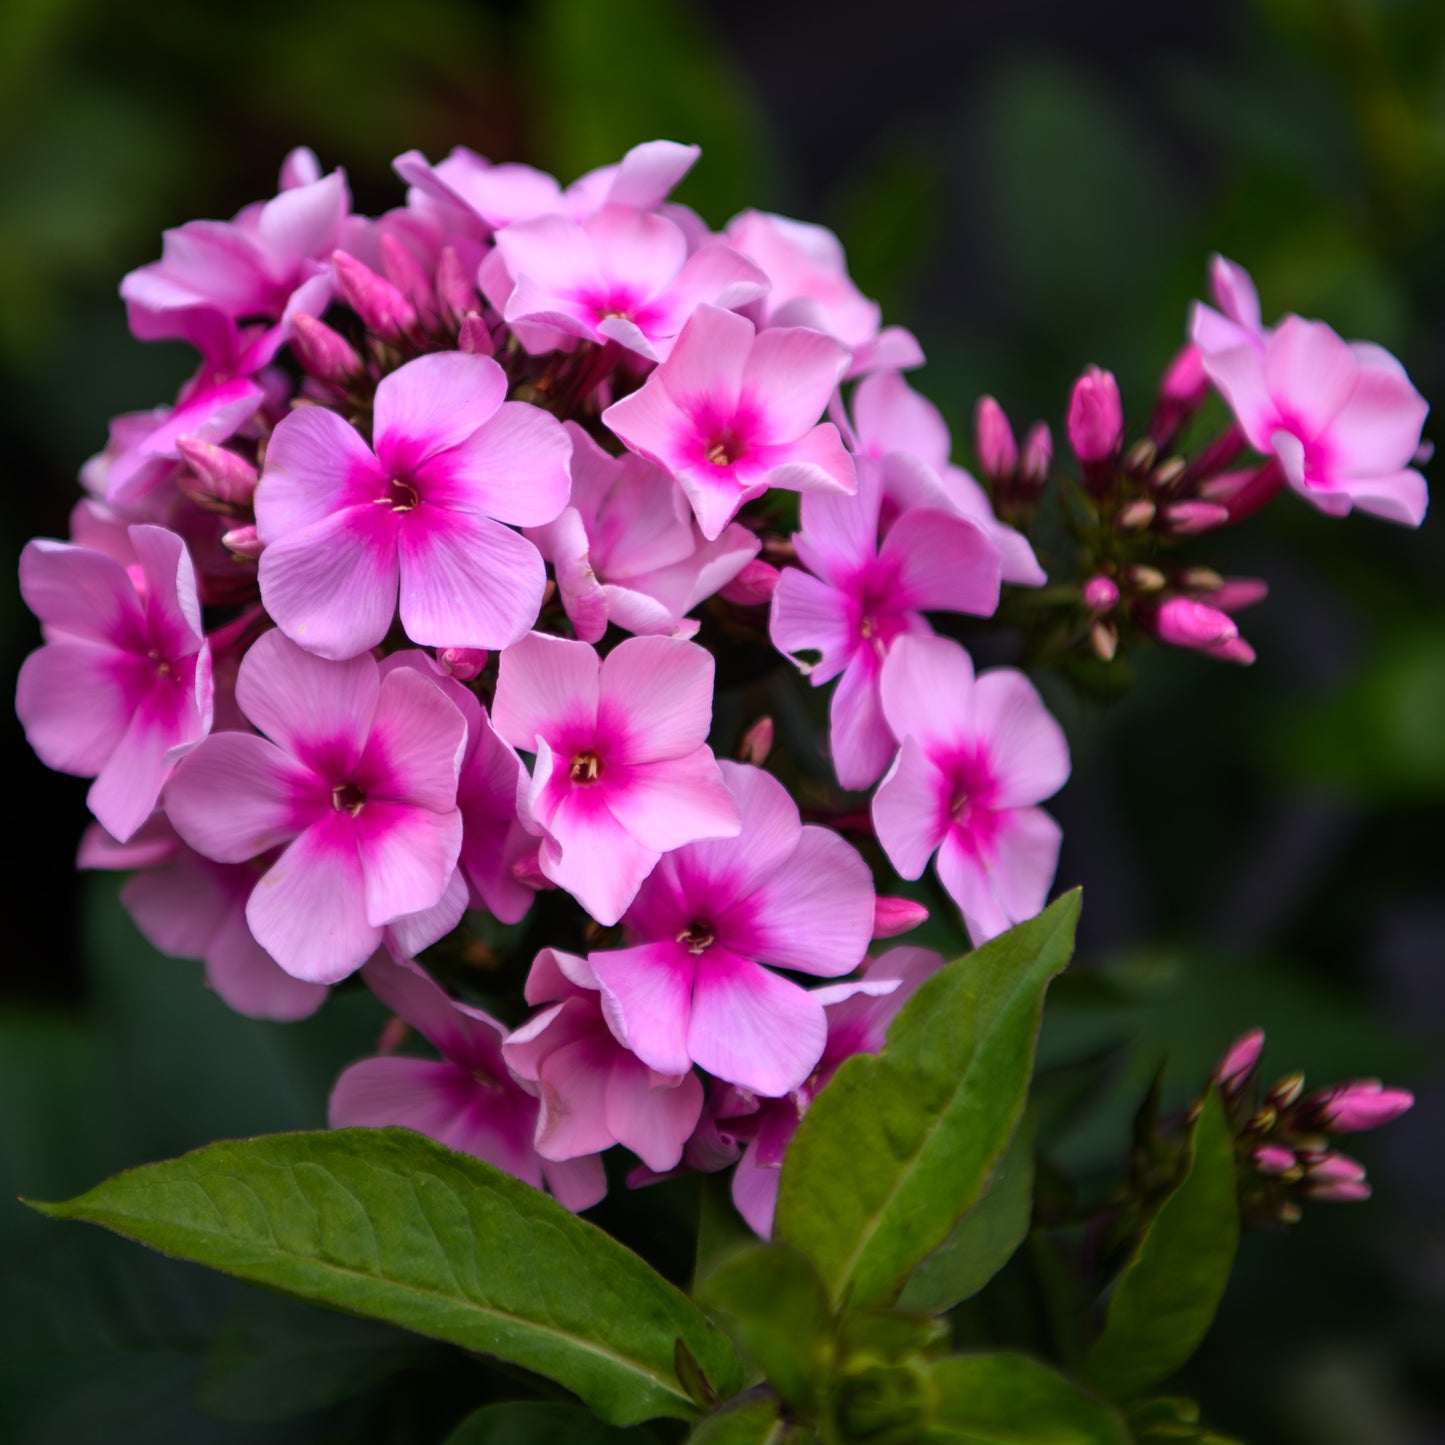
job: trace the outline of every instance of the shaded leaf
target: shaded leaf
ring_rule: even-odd
[[[700,1423],[688,1437],[688,1445],[784,1445],[785,1440],[790,1445],[810,1438],[790,1429],[781,1418],[779,1402],[769,1396],[757,1394],[725,1407]]]
[[[1131,1445],[1129,1433],[1120,1417],[1108,1406],[1045,1365],[1021,1355],[999,1354],[954,1357],[935,1364],[931,1375],[938,1396],[930,1425],[916,1436],[921,1445]]]
[[[573,1405],[551,1402],[523,1401],[489,1405],[471,1414],[447,1439],[444,1445],[562,1445],[645,1445],[657,1439],[643,1428],[618,1428],[599,1420],[588,1411]]]

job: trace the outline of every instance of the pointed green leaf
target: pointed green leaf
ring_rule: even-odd
[[[811,1438],[795,1427],[791,1429],[781,1416],[779,1402],[769,1395],[758,1393],[729,1404],[697,1425],[688,1437],[687,1445],[786,1445],[798,1445]]]
[[[938,1362],[931,1373],[937,1397],[930,1424],[916,1436],[919,1445],[1130,1445],[1130,1435],[1122,1420],[1111,1408],[1048,1367],[1025,1356],[1003,1353],[957,1357]]]
[[[493,1404],[473,1412],[447,1439],[444,1445],[564,1445],[655,1445],[656,1437],[642,1428],[625,1429],[606,1424],[584,1409],[568,1404],[549,1402],[525,1401]]]
[[[740,1388],[742,1369],[728,1340],[679,1292],[610,1236],[509,1175],[406,1130],[357,1130],[283,1135],[211,1145],[176,1160],[123,1172],[70,1202],[34,1206],[53,1217],[88,1220],[160,1250],[301,1298],[393,1324],[517,1364],[562,1383],[611,1424],[629,1424],[658,1415],[695,1418],[697,1411],[674,1371],[675,1351],[680,1340],[722,1396]]]
[[[943,1244],[918,1267],[903,1289],[899,1302],[903,1308],[928,1313],[942,1312],[979,1292],[1005,1265],[1027,1236],[1033,1212],[1034,1132],[1032,1117],[1026,1116],[990,1179],[985,1193],[976,1206],[960,1220]]]
[[[1152,1219],[1111,1293],[1104,1331],[1085,1357],[1084,1377],[1115,1400],[1131,1400],[1168,1378],[1194,1354],[1211,1324],[1228,1280],[1238,1240],[1239,1224],[1234,1181],[1233,1142],[1218,1093],[1212,1090],[1195,1125],[1187,1171]]]
[[[1044,991],[1070,959],[1080,896],[1074,890],[1039,915],[941,970],[921,987],[894,1021],[883,1053],[849,1058],[813,1104],[790,1146],[782,1172],[774,1235],[812,1255],[834,1299],[865,1305],[889,1301],[916,1267],[945,1241],[957,1221],[977,1203],[1016,1129],[1028,1090]]]

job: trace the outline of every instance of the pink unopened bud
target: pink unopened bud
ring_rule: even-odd
[[[283,191],[314,183],[322,177],[320,164],[314,152],[309,147],[297,147],[287,154],[282,164],[279,176],[279,189]]]
[[[479,300],[477,290],[453,246],[448,245],[443,247],[439,255],[436,270],[436,289],[438,300],[457,323],[467,314],[479,310]]]
[[[875,901],[873,933],[874,940],[894,937],[918,927],[928,919],[929,911],[924,905],[908,898],[878,895]]]
[[[774,743],[774,724],[771,717],[764,716],[753,723],[743,734],[738,747],[737,756],[740,761],[758,766],[763,765],[771,751]]]
[[[780,573],[775,567],[755,557],[728,583],[719,591],[724,600],[739,606],[761,606],[769,602],[778,584]]]
[[[189,495],[209,507],[246,507],[250,504],[258,478],[257,468],[233,450],[193,437],[182,437],[177,439],[177,449],[193,473],[196,486],[182,485]]]
[[[1356,1183],[1365,1180],[1366,1171],[1363,1165],[1349,1156],[1334,1151],[1308,1161],[1308,1176],[1310,1181],[1326,1184],[1343,1183]]]
[[[1225,613],[1191,598],[1173,597],[1162,603],[1153,615],[1153,630],[1161,640],[1171,645],[1187,648],[1209,650],[1238,637],[1238,629]]]
[[[994,480],[1011,476],[1018,466],[1019,456],[1017,446],[1009,421],[999,403],[992,396],[980,397],[975,409],[975,447],[983,472]]]
[[[1156,515],[1156,508],[1154,503],[1145,498],[1136,498],[1123,506],[1117,515],[1115,523],[1118,530],[1125,533],[1142,531],[1151,525]]]
[[[1267,596],[1269,586],[1263,579],[1247,578],[1233,578],[1221,580],[1210,596],[1210,604],[1226,612],[1232,613],[1257,604]]]
[[[488,659],[487,651],[480,649],[460,647],[438,649],[436,656],[438,663],[446,674],[460,682],[468,682],[476,678],[486,667]]]
[[[336,279],[346,301],[370,329],[387,341],[397,341],[416,327],[417,317],[415,309],[396,286],[347,253],[338,250],[331,255]]]
[[[1357,1132],[1376,1128],[1396,1119],[1413,1106],[1414,1097],[1408,1090],[1384,1087],[1379,1080],[1357,1080],[1340,1085],[1313,1100],[1323,1127],[1334,1133]]]
[[[491,356],[495,353],[495,348],[490,329],[480,314],[472,312],[463,316],[459,324],[458,333],[458,349],[464,353]]]
[[[1116,381],[1112,374],[1091,364],[1076,382],[1071,395],[1067,418],[1067,432],[1070,443],[1080,462],[1087,467],[1107,461],[1117,450],[1123,434],[1122,405]]]
[[[1159,394],[1161,399],[1192,411],[1201,405],[1209,391],[1209,382],[1203,366],[1203,353],[1198,346],[1191,342],[1185,344],[1174,356],[1165,371],[1160,383]]]
[[[1285,474],[1277,462],[1272,460],[1259,467],[1218,473],[1209,477],[1198,486],[1199,496],[1228,508],[1232,522],[1237,522],[1253,514],[1282,492],[1286,484]]]
[[[1217,503],[1203,500],[1186,500],[1165,506],[1161,518],[1166,529],[1176,535],[1193,535],[1216,529],[1229,523],[1232,515],[1228,508]]]
[[[1267,1144],[1255,1150],[1252,1156],[1254,1163],[1261,1173],[1272,1176],[1282,1175],[1295,1167],[1297,1162],[1294,1152],[1290,1149],[1281,1145]]]
[[[220,539],[223,546],[236,557],[241,560],[257,560],[264,550],[264,544],[260,541],[255,525],[247,525],[232,529],[224,533]]]
[[[1348,1182],[1318,1186],[1309,1186],[1306,1191],[1311,1200],[1322,1202],[1361,1202],[1370,1198],[1372,1193],[1371,1186],[1364,1181]]]
[[[1087,579],[1082,588],[1082,597],[1085,607],[1094,614],[1103,614],[1113,609],[1118,603],[1120,594],[1117,584],[1110,578],[1100,575],[1096,575]]]
[[[344,386],[360,374],[362,367],[361,357],[343,336],[324,322],[302,313],[293,318],[290,348],[298,363],[305,372],[321,380]]]
[[[380,247],[382,262],[386,275],[426,322],[434,325],[437,319],[436,293],[431,279],[411,251],[399,237],[391,233],[386,233],[381,236]]]
[[[1050,430],[1044,422],[1036,422],[1029,430],[1024,440],[1019,463],[1019,481],[1032,489],[1040,488],[1046,480],[1053,460],[1053,444]]]
[[[1265,1040],[1263,1029],[1255,1029],[1236,1040],[1226,1052],[1215,1069],[1214,1080],[1227,1091],[1236,1092],[1242,1088],[1257,1066]]]

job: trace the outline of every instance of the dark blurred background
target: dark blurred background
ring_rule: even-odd
[[[193,363],[183,348],[133,343],[115,290],[122,273],[159,255],[161,229],[272,195],[280,158],[298,142],[347,170],[359,211],[400,203],[389,159],[413,145],[437,160],[455,143],[573,176],[657,135],[701,143],[704,158],[679,193],[716,226],[749,204],[827,223],[841,234],[857,282],[921,338],[930,363],[914,380],[945,409],[966,462],[972,401],[993,391],[1016,422],[1060,422],[1071,378],[1090,360],[1113,369],[1139,421],[1216,248],[1253,271],[1269,317],[1297,310],[1394,350],[1427,397],[1445,398],[1445,10],[1438,0],[1276,0],[1203,6],[1022,0],[1012,5],[543,0],[535,4],[357,0],[215,6],[7,0],[0,15],[0,376],[6,573],[30,535],[64,535],[79,464],[103,444],[109,416],[166,402]],[[1183,1380],[1217,1426],[1257,1445],[1423,1445],[1445,1441],[1445,848],[1445,547],[1438,517],[1413,535],[1361,516],[1335,523],[1286,498],[1219,549],[1226,569],[1268,577],[1272,596],[1244,620],[1260,662],[1242,670],[1163,651],[1138,656],[1136,688],[1108,710],[1049,691],[1075,746],[1075,777],[1056,805],[1067,836],[1059,882],[1086,888],[1082,957],[1095,972],[1058,989],[1041,1056],[1061,1106],[1049,1149],[1083,1178],[1104,1177],[1127,1149],[1128,1118],[1164,1052],[1172,1098],[1188,1094],[1231,1038],[1256,1023],[1269,1030],[1266,1070],[1304,1069],[1314,1083],[1374,1074],[1418,1091],[1416,1111],[1358,1147],[1377,1189],[1367,1205],[1315,1208],[1287,1240],[1249,1237],[1213,1336]],[[317,1019],[286,1028],[238,1020],[202,988],[197,968],[150,954],[115,903],[113,882],[74,875],[86,783],[45,773],[6,719],[12,838],[3,871],[8,939],[0,1007],[0,1194],[63,1198],[116,1169],[226,1136],[319,1125],[335,1070],[371,1047],[379,1013],[359,992],[334,999]],[[24,1442],[438,1440],[476,1391],[442,1353],[382,1330],[292,1306],[0,1204],[0,1438]],[[13,586],[0,587],[0,630],[8,679],[39,637]]]

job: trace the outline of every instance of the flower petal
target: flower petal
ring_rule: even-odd
[[[687,1047],[688,1022],[695,969],[694,960],[671,941],[588,955],[601,989],[605,1018],[616,1039],[660,1075],[679,1076],[690,1071],[692,1060]]]
[[[495,416],[507,393],[507,379],[499,364],[490,357],[453,351],[420,356],[385,376],[376,389],[373,428],[378,462],[386,476],[412,477],[427,459],[461,444]]]

